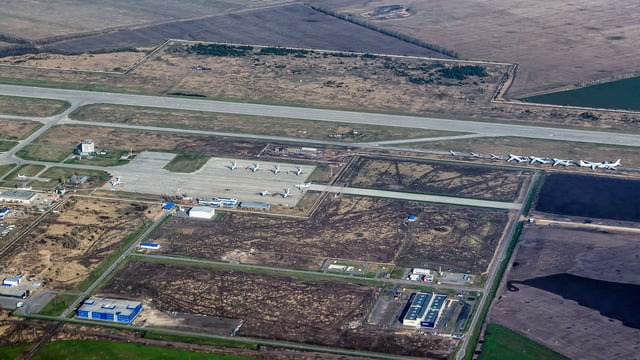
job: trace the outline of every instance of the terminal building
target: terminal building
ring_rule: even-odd
[[[115,299],[91,297],[83,302],[83,304],[77,309],[76,314],[78,318],[94,320],[107,321],[121,323],[131,323],[142,310],[142,302]]]
[[[417,292],[413,295],[408,308],[404,316],[402,321],[405,326],[432,328],[436,327],[439,316],[443,309],[444,303],[447,299],[447,295]]]

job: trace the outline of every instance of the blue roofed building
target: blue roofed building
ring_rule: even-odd
[[[142,302],[117,299],[91,297],[83,302],[83,304],[76,310],[76,318],[123,323],[131,323],[142,310]]]

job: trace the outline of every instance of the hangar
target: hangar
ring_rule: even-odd
[[[36,196],[36,192],[21,190],[7,190],[0,193],[0,201],[5,202],[29,204],[33,201]]]
[[[83,302],[76,312],[77,317],[86,319],[124,323],[131,323],[140,312],[142,309],[142,303],[140,302],[116,299],[101,298],[91,297]]]
[[[193,218],[206,219],[211,219],[214,217],[215,213],[215,209],[210,207],[204,206],[195,206],[189,210],[189,217]]]

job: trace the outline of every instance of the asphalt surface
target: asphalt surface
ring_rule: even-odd
[[[464,132],[489,136],[506,136],[583,142],[640,147],[640,135],[546,127],[444,119],[428,117],[409,116],[323,109],[243,103],[156,96],[139,95],[47,88],[43,88],[14,85],[0,85],[0,95],[6,95],[67,100],[74,104],[108,103],[122,105],[145,106],[211,112],[300,119],[347,123],[381,125],[423,129]]]

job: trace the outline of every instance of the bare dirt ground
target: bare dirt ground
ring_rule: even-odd
[[[36,122],[25,120],[8,120],[0,118],[0,139],[11,140],[18,140],[23,139],[30,134],[37,128],[41,126],[41,124]]]
[[[55,326],[55,323],[33,320],[25,320],[19,317],[9,316],[8,312],[0,309],[0,345],[6,345],[20,343],[27,343],[34,342],[40,339],[51,327]]]
[[[517,198],[525,177],[520,171],[511,171],[493,168],[474,166],[463,166],[452,164],[432,162],[429,163],[409,160],[359,157],[342,175],[338,180],[351,186],[360,187],[370,187],[412,192],[439,194],[464,197],[489,199],[503,201],[512,201]]]
[[[640,12],[640,5],[634,0],[625,0],[612,7],[610,2],[602,0],[589,0],[578,3],[568,0],[550,2],[543,4],[537,1],[517,1],[500,0],[490,2],[470,0],[440,1],[413,1],[398,3],[409,7],[410,16],[398,19],[384,20],[370,20],[363,14],[390,3],[379,0],[331,0],[311,2],[319,6],[371,22],[377,26],[396,31],[458,52],[463,58],[470,59],[501,61],[519,64],[516,80],[509,92],[512,97],[535,91],[611,77],[615,75],[630,73],[638,70],[636,60],[638,53],[636,40],[640,34],[637,22],[632,15]]]
[[[153,241],[161,244],[161,251],[171,254],[233,262],[315,270],[320,268],[324,259],[332,258],[415,267],[436,266],[474,273],[485,271],[506,222],[506,212],[482,209],[453,207],[427,204],[417,204],[379,199],[340,196],[327,198],[311,219],[306,220],[251,214],[227,213],[223,221],[206,223],[185,219],[173,218],[152,236]],[[420,220],[407,224],[406,220],[409,214],[416,214]]]
[[[499,292],[490,314],[490,321],[503,325],[571,358],[590,359],[637,359],[640,346],[640,330],[624,325],[618,320],[602,314],[596,309],[590,308],[551,292],[527,285],[522,281],[563,273],[585,278],[622,284],[640,284],[637,275],[640,270],[638,259],[640,252],[637,235],[630,233],[561,227],[556,225],[545,226],[529,225],[525,229],[515,255],[515,261],[506,278],[516,285],[505,287]],[[600,289],[592,287],[592,298],[606,298]],[[626,299],[621,298],[614,302],[625,307]]]
[[[67,55],[54,54],[46,53],[4,57],[0,58],[0,64],[63,69],[67,69],[97,71],[110,71],[121,72],[130,67],[145,56],[145,51],[135,52],[134,51],[99,54]]]
[[[450,354],[455,343],[449,340],[414,334],[404,334],[376,329],[365,329],[362,324],[379,291],[377,287],[319,280],[303,280],[291,277],[273,275],[267,276],[259,274],[142,262],[129,262],[102,290],[105,294],[138,298],[152,298],[157,307],[164,310],[240,319],[246,320],[237,335],[284,340],[409,355],[431,356],[435,358],[443,358]]]
[[[84,279],[104,258],[110,254],[121,240],[140,226],[145,219],[151,219],[156,215],[156,211],[151,211],[146,205],[104,200],[90,200],[72,197],[59,207],[59,213],[51,213],[36,225],[25,238],[13,245],[3,263],[4,272],[16,273],[24,270],[54,288],[70,289]]]

